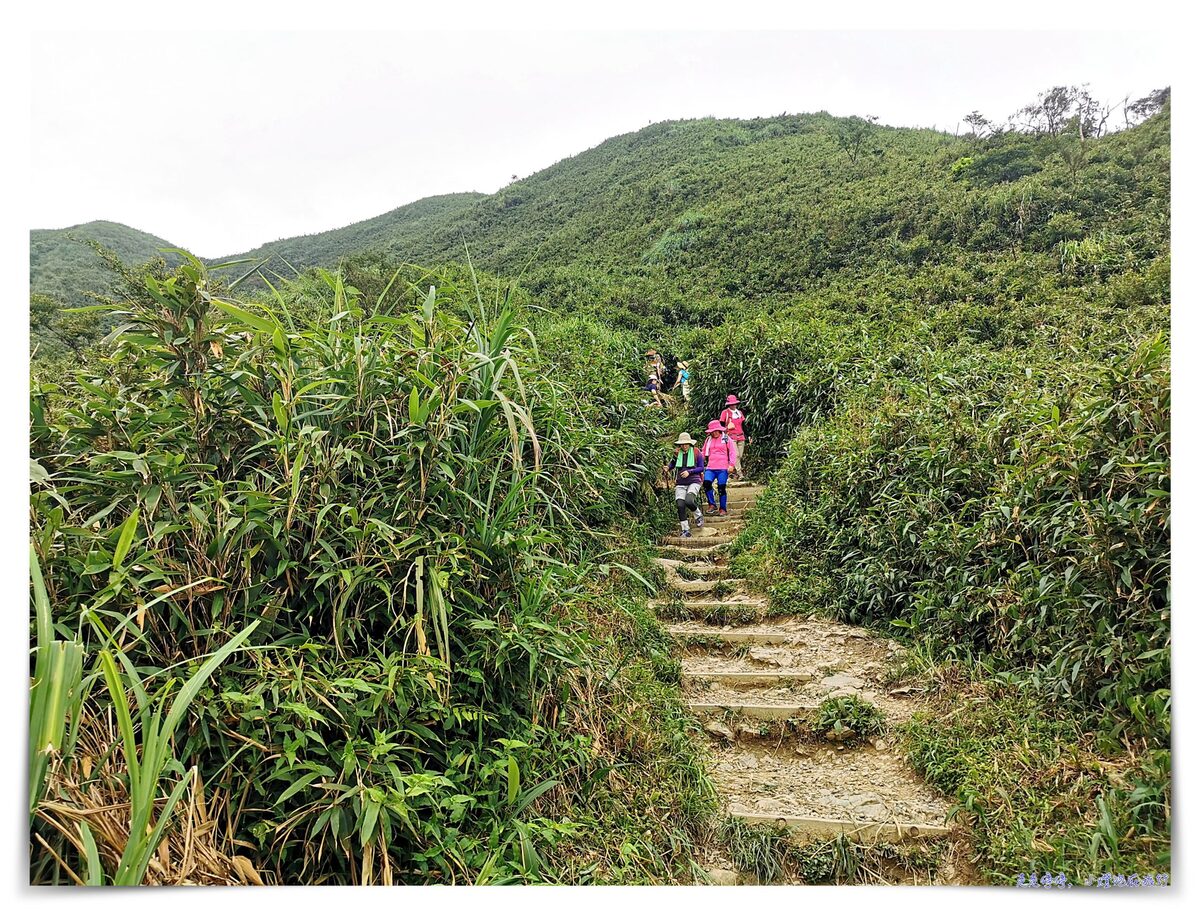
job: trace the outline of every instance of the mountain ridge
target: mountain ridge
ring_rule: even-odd
[[[661,121],[604,141],[489,194],[470,192],[429,196],[347,226],[278,240],[206,262],[257,261],[268,278],[316,266],[332,268],[353,255],[427,266],[467,259],[490,274],[523,275],[553,302],[619,300],[616,308],[671,308],[683,298],[741,298],[800,292],[883,258],[907,269],[928,259],[991,259],[1021,247],[1057,263],[1062,242],[1127,230],[1122,213],[1143,202],[1151,208],[1143,218],[1161,219],[1162,185],[1169,180],[1169,115],[1157,116],[1123,131],[1088,139],[1078,160],[1070,135],[1016,132],[959,136],[927,128],[891,127],[821,112],[751,119],[709,118]],[[1079,197],[1070,188],[1117,167],[1130,173],[1120,199]],[[39,289],[38,237],[33,233],[30,286]],[[244,264],[223,273],[227,280],[246,272]]]

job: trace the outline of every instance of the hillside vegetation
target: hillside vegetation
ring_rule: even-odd
[[[689,877],[689,849],[711,801],[686,741],[665,649],[635,584],[606,561],[623,537],[603,528],[646,503],[643,452],[662,430],[623,382],[637,347],[583,318],[543,327],[549,353],[532,347],[516,300],[478,296],[445,276],[423,275],[427,291],[393,285],[385,307],[363,308],[358,291],[328,273],[282,295],[274,310],[212,297],[204,265],[193,260],[163,282],[151,278],[125,302],[121,343],[64,384],[40,379],[33,389],[33,569],[38,610],[38,659],[74,658],[37,681],[32,755],[34,832],[57,854],[34,859],[34,882],[62,882],[65,857],[88,882],[173,882],[198,876],[158,854],[160,839],[175,848],[193,827],[206,830],[211,882],[245,877],[227,842],[271,882],[658,881]],[[107,822],[102,812],[121,800],[125,776],[135,799],[131,822]],[[586,385],[556,380],[583,359],[596,368]]]
[[[110,293],[113,288],[113,277],[93,250],[84,241],[91,240],[111,251],[126,264],[142,264],[161,256],[161,249],[173,247],[170,242],[121,224],[103,221],[94,221],[63,229],[53,230],[33,230],[30,234],[30,291],[53,297],[71,308],[93,303],[87,296],[88,292]]]
[[[234,883],[242,854],[269,882],[688,881],[714,805],[679,706],[678,669],[639,583],[653,515],[649,487],[669,422],[641,404],[639,354],[649,345],[690,357],[694,389],[686,428],[696,433],[734,391],[747,410],[753,470],[769,484],[734,547],[734,569],[771,594],[772,606],[873,626],[910,645],[912,667],[936,692],[905,738],[913,765],[954,800],[980,873],[997,883],[1034,870],[1086,874],[1170,871],[1170,108],[1165,94],[1135,127],[1106,135],[1081,108],[1062,117],[1048,92],[1029,128],[952,136],[821,115],[663,123],[614,139],[484,198],[466,194],[408,210],[404,228],[381,222],[276,244],[300,275],[232,288],[197,261],[120,273],[114,292],[125,331],[73,359],[36,365],[32,396],[32,543],[39,666],[61,688],[33,706],[52,739],[31,746],[33,834],[57,855],[34,856],[35,881],[67,882],[63,861],[84,879],[172,881],[141,837],[158,820],[178,839],[188,824],[162,815],[169,792],[209,792],[214,872]],[[115,827],[94,813],[137,787],[144,819]],[[180,704],[165,738],[151,709]]]
[[[397,208],[387,213],[342,228],[270,242],[246,252],[213,260],[213,264],[231,261],[238,261],[240,266],[228,269],[229,275],[240,275],[248,269],[259,265],[263,274],[292,276],[298,271],[317,266],[334,267],[344,257],[391,245],[405,247],[424,237],[455,217],[485,195],[469,192],[428,197]]]

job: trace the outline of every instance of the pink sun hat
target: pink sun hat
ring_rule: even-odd
[[[707,431],[709,432],[720,431],[724,431],[724,427],[722,425],[719,420],[713,420],[708,424]]]
[[[738,399],[735,395],[731,394],[727,396],[726,403],[728,405],[734,405],[739,403]]]

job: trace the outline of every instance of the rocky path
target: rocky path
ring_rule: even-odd
[[[896,747],[892,728],[910,718],[918,701],[901,689],[889,689],[884,679],[901,654],[901,646],[862,629],[822,619],[772,616],[766,598],[749,592],[742,581],[727,577],[724,555],[762,487],[735,483],[730,486],[729,515],[711,517],[688,538],[669,536],[660,542],[657,562],[665,569],[667,585],[652,604],[677,641],[682,661],[684,690],[690,709],[704,726],[709,746],[708,770],[730,815],[750,823],[786,827],[793,841],[803,842],[845,835],[857,844],[921,842],[947,835],[948,803],[914,773]],[[889,728],[879,737],[845,739],[811,733],[812,714],[826,698],[855,695],[882,710]]]

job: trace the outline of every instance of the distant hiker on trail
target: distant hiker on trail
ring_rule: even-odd
[[[675,452],[666,470],[675,474],[675,498],[682,536],[691,537],[688,516],[689,512],[694,513],[696,527],[702,527],[704,523],[703,515],[697,500],[705,474],[705,465],[701,450],[689,434],[684,431],[677,439]]]
[[[744,432],[743,425],[745,415],[738,406],[739,402],[737,396],[730,393],[726,400],[727,407],[720,415],[720,421],[730,438],[737,443],[739,458],[734,471],[737,476],[744,476],[743,469],[747,445],[753,440],[747,440]]]
[[[672,390],[676,387],[681,388],[683,398],[685,402],[690,402],[690,374],[687,363],[680,360],[677,364],[677,375],[675,383]]]
[[[654,349],[647,350],[645,355],[647,359],[649,369],[654,372],[657,377],[662,378],[665,373],[666,366],[661,355]]]
[[[727,515],[727,485],[730,470],[737,468],[739,458],[736,444],[725,431],[720,420],[712,420],[708,426],[708,435],[702,450],[705,466],[703,473],[705,495],[712,514],[718,512],[713,493],[713,481],[717,483],[720,505],[719,514]]]
[[[652,369],[648,375],[647,382],[645,388],[652,395],[654,404],[658,407],[663,407],[662,396],[660,392],[660,386],[659,377]]]

